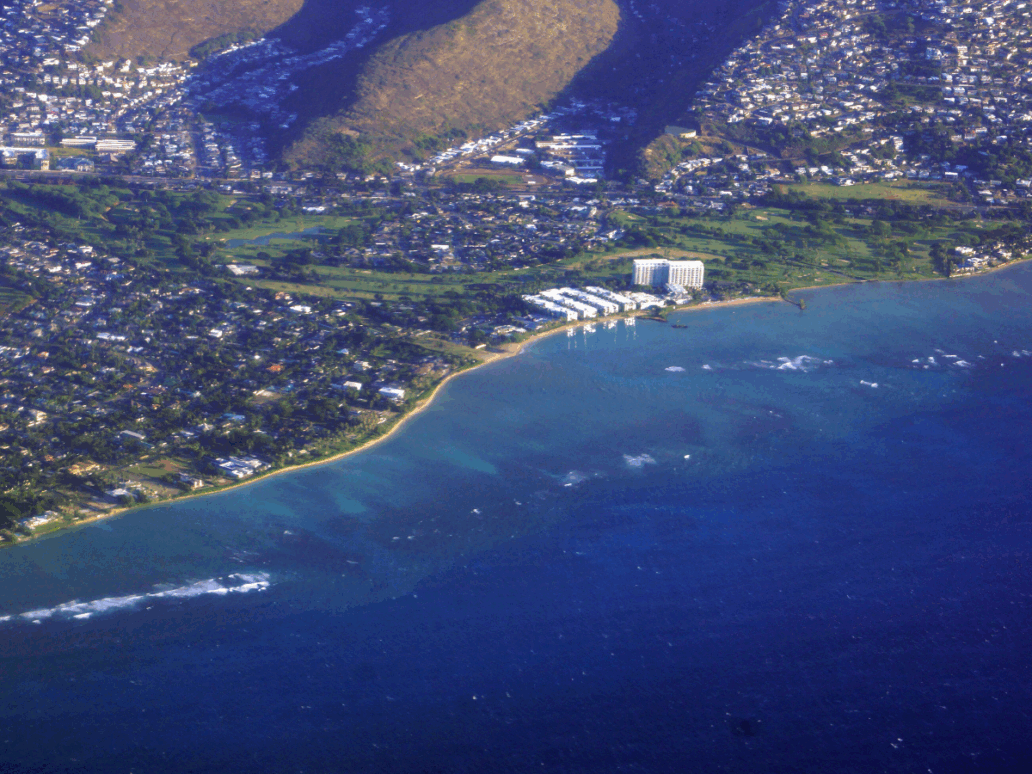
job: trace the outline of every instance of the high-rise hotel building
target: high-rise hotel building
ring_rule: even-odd
[[[633,263],[633,281],[635,285],[661,286],[667,284],[677,285],[688,288],[702,288],[704,280],[704,263],[698,260],[672,261],[665,259],[635,259]]]

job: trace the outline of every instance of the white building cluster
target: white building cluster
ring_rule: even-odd
[[[544,157],[541,161],[541,166],[558,172],[568,177],[576,177],[592,182],[603,176],[605,157],[603,146],[598,137],[597,131],[588,129],[573,133],[557,134],[535,140],[535,150]]]
[[[665,307],[670,300],[676,305],[685,301],[683,288],[677,288],[678,293],[667,290],[666,297],[639,291],[620,293],[596,286],[588,286],[582,289],[569,288],[547,289],[538,294],[522,296],[525,302],[552,317],[568,321],[587,320],[603,317],[623,312]]]
[[[630,311],[638,308],[638,304],[629,297],[599,287],[590,287],[583,290],[566,287],[558,289],[547,289],[536,295],[526,295],[522,297],[525,302],[547,313],[551,316],[569,321],[592,319],[600,315],[605,316],[622,311]]]
[[[223,473],[233,478],[240,479],[248,477],[268,467],[268,464],[257,458],[249,456],[231,456],[227,458],[218,458],[214,461],[214,465]]]

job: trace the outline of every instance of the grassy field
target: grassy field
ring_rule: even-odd
[[[828,226],[829,231],[822,233],[788,211],[770,208],[744,209],[730,219],[683,220],[675,216],[657,216],[648,220],[627,218],[624,224],[642,229],[664,242],[662,246],[606,253],[592,260],[583,261],[584,268],[590,270],[602,263],[652,254],[668,257],[696,257],[707,263],[710,278],[743,280],[761,285],[774,283],[784,288],[876,279],[916,279],[937,276],[932,266],[930,248],[937,240],[952,245],[977,236],[984,226],[974,221],[936,227],[923,224],[918,228],[894,231],[882,239],[873,238],[868,230],[871,219],[839,218]],[[907,247],[905,257],[895,262],[892,247],[902,243]],[[630,268],[627,264],[620,269],[629,273]]]
[[[458,183],[474,183],[477,179],[482,178],[498,182],[505,185],[520,186],[524,184],[524,175],[507,170],[494,170],[490,169],[482,170],[478,169],[476,170],[467,170],[461,173],[450,174],[441,176],[442,178],[446,177]]]
[[[168,474],[178,473],[184,469],[184,465],[180,462],[166,458],[152,461],[145,461],[120,469],[120,473],[128,477],[138,480],[142,478],[159,479]]]
[[[318,227],[323,233],[309,235],[315,239],[329,235],[348,224],[355,222],[356,218],[326,215],[305,215],[298,218],[286,218],[279,220],[265,221],[261,223],[205,236],[204,241],[224,244],[236,240],[253,240],[279,233],[300,235],[295,239],[273,240],[281,242],[294,242],[309,237],[302,232]]]
[[[87,157],[95,155],[92,151],[84,148],[57,146],[47,146],[47,149],[52,158],[80,157]]]
[[[443,273],[437,274],[375,272],[371,270],[346,267],[315,266],[311,268],[319,278],[317,283],[303,283],[247,278],[247,284],[277,291],[314,294],[352,300],[394,300],[404,297],[422,299],[445,295],[450,292],[462,294],[488,288],[528,293],[567,282],[574,278],[590,277],[600,280],[625,276],[629,271],[629,261],[620,262],[619,256],[605,257],[589,254],[550,265],[517,270],[466,274]],[[256,265],[267,265],[267,261],[255,260]]]
[[[851,186],[839,186],[827,183],[803,183],[777,186],[784,191],[795,191],[813,198],[844,200],[882,199],[906,202],[912,204],[930,204],[941,206],[950,204],[947,197],[948,187],[942,184],[906,182],[888,183],[864,183]]]

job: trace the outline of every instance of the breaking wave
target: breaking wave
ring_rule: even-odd
[[[823,365],[831,365],[834,361],[806,355],[801,355],[793,358],[787,357],[780,357],[773,361],[767,360],[751,361],[747,364],[758,368],[774,370],[789,371],[810,372]]]
[[[212,594],[219,595],[240,594],[264,590],[271,585],[268,573],[259,572],[255,573],[236,573],[224,577],[198,581],[182,586],[158,589],[152,592],[115,597],[109,597],[83,602],[75,600],[52,607],[29,611],[19,614],[0,616],[0,623],[40,623],[45,620],[84,620],[95,615],[136,609],[145,603],[157,600],[181,600]]]
[[[589,478],[589,475],[580,471],[573,470],[563,477],[560,482],[563,487],[571,487],[579,484],[585,481]]]
[[[647,454],[634,455],[624,454],[623,457],[625,462],[629,467],[636,468],[641,468],[647,464],[656,464],[655,460],[651,455]]]
[[[915,357],[910,360],[910,367],[925,370],[935,370],[949,368],[969,369],[977,367],[977,361],[987,360],[987,356],[982,354],[974,356],[969,360],[959,354],[948,353],[941,349],[935,349],[933,355]],[[1012,349],[1009,353],[1010,358],[1019,359],[1032,356],[1032,350],[1024,349]],[[998,364],[1004,366],[1003,361]]]

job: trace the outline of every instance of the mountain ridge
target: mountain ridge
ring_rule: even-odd
[[[340,146],[350,144],[341,138],[370,138],[372,155],[403,153],[419,156],[419,140],[501,127],[534,112],[561,92],[590,61],[609,46],[620,22],[620,10],[612,0],[569,0],[560,4],[539,0],[483,0],[461,18],[391,39],[372,54],[357,76],[353,98],[338,114],[321,117],[285,147],[285,159],[292,164],[331,166],[341,158]]]
[[[86,55],[108,59],[113,51],[138,60],[144,50],[201,60],[194,74],[207,84],[194,92],[204,115],[253,123],[267,143],[270,158],[286,167],[360,171],[385,170],[395,161],[419,162],[448,147],[510,126],[568,96],[621,106],[638,114],[611,131],[610,173],[623,177],[647,170],[668,153],[657,137],[685,113],[698,83],[733,46],[759,28],[771,8],[769,0],[657,0],[641,8],[630,0],[541,0],[445,0],[429,5],[407,0],[372,7],[360,0],[232,0],[218,6],[224,13],[213,23],[212,0],[166,0],[144,7],[143,0],[125,0],[101,26]],[[279,60],[294,70],[283,74],[274,58],[258,61],[256,53],[205,59],[232,45],[261,37],[273,47],[247,50],[280,51]],[[323,59],[317,54],[356,39],[358,19],[376,17],[376,23],[361,33],[362,42]],[[308,57],[314,64],[301,67],[287,64]],[[263,11],[246,19],[248,8]]]

